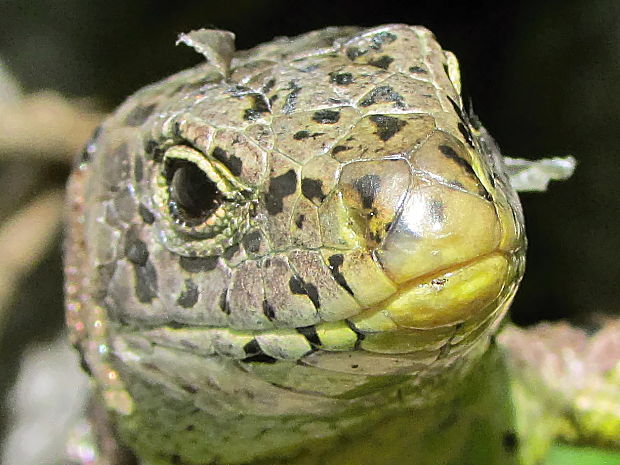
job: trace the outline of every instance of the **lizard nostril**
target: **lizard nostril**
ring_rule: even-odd
[[[396,158],[390,159],[349,162],[343,169],[339,181],[339,187],[345,204],[349,209],[350,218],[357,219],[357,224],[365,237],[367,248],[374,249],[380,245],[390,228],[392,223],[397,217],[410,186],[411,178],[409,166],[405,160]]]

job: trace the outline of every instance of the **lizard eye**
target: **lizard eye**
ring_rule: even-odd
[[[161,167],[154,175],[154,199],[158,209],[158,221],[155,226],[160,231],[165,247],[176,253],[194,256],[216,254],[236,242],[249,226],[253,208],[253,193],[220,162],[191,147],[184,145],[175,145],[165,150]]]
[[[177,159],[172,159],[166,163],[165,174],[168,185],[169,196],[168,205],[171,214],[176,220],[189,226],[196,226],[205,222],[217,209],[223,203],[223,195],[214,182],[195,164],[189,161]]]

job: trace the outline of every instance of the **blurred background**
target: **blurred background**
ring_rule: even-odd
[[[465,92],[480,118],[500,144],[505,155],[528,158],[572,154],[580,162],[572,180],[552,184],[548,193],[522,195],[529,239],[528,270],[512,311],[513,320],[522,325],[563,318],[592,328],[608,315],[617,315],[620,290],[619,148],[620,122],[620,2],[613,0],[485,1],[470,2],[426,1],[395,2],[255,0],[201,1],[148,1],[111,2],[102,0],[0,0],[0,438],[5,435],[15,396],[6,398],[16,380],[25,349],[49,352],[63,325],[60,226],[61,192],[73,158],[99,120],[136,89],[201,61],[202,57],[186,46],[173,46],[178,33],[201,27],[215,27],[236,32],[238,49],[245,49],[279,35],[293,35],[330,25],[373,25],[396,22],[424,25],[433,31],[444,48],[453,51],[460,60]]]

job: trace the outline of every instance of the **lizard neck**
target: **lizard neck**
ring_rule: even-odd
[[[130,383],[137,410],[128,416],[116,418],[121,437],[152,465],[184,464],[189,465],[202,464],[208,453],[217,464],[289,465],[307,465],[321,463],[332,465],[358,464],[389,465],[398,464],[512,464],[517,449],[505,373],[496,350],[493,346],[484,356],[457,360],[431,378],[414,378],[381,389],[374,394],[352,399],[338,399],[339,410],[313,416],[307,411],[299,415],[267,415],[228,411],[229,421],[223,421],[220,415],[214,416],[206,405],[199,406],[195,398],[170,391],[163,386],[145,382],[137,377]]]

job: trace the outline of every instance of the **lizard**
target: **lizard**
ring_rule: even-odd
[[[97,464],[117,465],[129,459],[143,465],[539,464],[554,438],[618,448],[620,438],[618,325],[613,323],[593,337],[565,325],[525,330],[506,325],[505,318],[525,270],[526,239],[522,209],[512,183],[528,189],[529,164],[503,157],[489,133],[463,103],[458,60],[424,27],[393,24],[371,28],[332,27],[291,38],[279,38],[246,51],[236,51],[232,32],[200,29],[178,39],[204,55],[206,62],[144,88],[128,99],[99,127],[77,161],[69,182],[65,252],[67,322],[94,385],[98,453]]]

